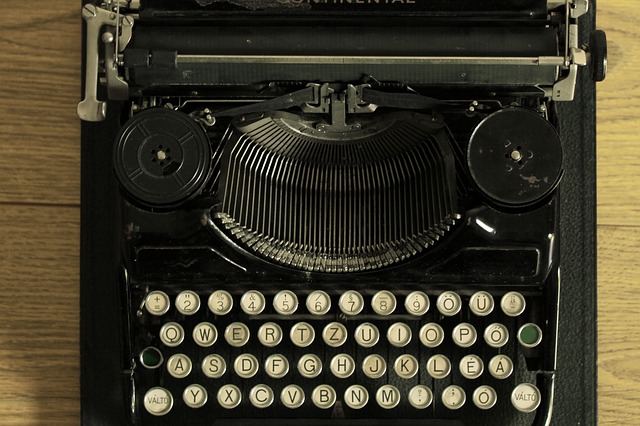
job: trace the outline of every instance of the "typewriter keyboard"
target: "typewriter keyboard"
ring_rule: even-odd
[[[174,410],[202,410],[208,406],[227,415],[234,410],[268,413],[268,409],[308,415],[318,409],[332,417],[365,418],[378,411],[390,413],[396,410],[404,416],[437,409],[452,413],[462,409],[490,410],[497,405],[524,413],[534,412],[540,404],[541,393],[533,383],[536,374],[516,366],[524,364],[523,350],[530,355],[542,346],[544,337],[540,327],[529,313],[531,299],[516,291],[493,292],[479,291],[460,294],[454,291],[429,292],[405,290],[355,291],[336,292],[287,290],[264,292],[256,290],[233,292],[218,290],[206,292],[189,290],[172,293],[168,290],[152,289],[141,296],[134,312],[140,329],[134,342],[135,368],[144,408],[152,415],[163,416]]]

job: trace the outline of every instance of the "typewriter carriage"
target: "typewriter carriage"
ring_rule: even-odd
[[[325,81],[358,81],[365,74],[414,86],[419,85],[511,86],[511,90],[527,85],[542,90],[545,97],[557,101],[573,100],[578,67],[587,65],[589,58],[598,71],[594,77],[598,80],[606,76],[606,40],[603,32],[595,32],[592,51],[584,50],[578,38],[577,19],[588,10],[588,0],[550,1],[544,15],[538,16],[525,7],[515,22],[519,26],[504,30],[504,22],[511,14],[504,12],[492,21],[489,13],[466,16],[451,12],[443,18],[432,12],[414,13],[419,19],[409,19],[406,12],[388,16],[366,14],[359,17],[365,22],[375,18],[376,25],[365,25],[353,32],[332,14],[329,20],[310,33],[308,27],[297,28],[291,25],[292,19],[304,19],[304,14],[261,14],[258,26],[224,27],[225,20],[241,23],[250,18],[247,13],[197,10],[191,14],[183,12],[187,26],[177,30],[157,28],[157,24],[174,16],[166,10],[144,13],[137,2],[110,1],[99,7],[91,3],[84,5],[83,16],[87,24],[85,97],[78,107],[79,117],[89,121],[102,121],[105,116],[105,102],[98,99],[98,81],[104,82],[109,100],[126,100],[132,95],[154,95],[154,88],[163,95],[178,87],[183,93],[191,85],[194,93],[205,86],[214,88],[220,97],[230,85],[236,85],[232,99],[237,100],[240,94],[253,97],[270,82],[289,81],[317,81],[317,72],[323,73]],[[469,54],[454,56],[435,47],[431,55],[425,46],[437,46]],[[416,22],[430,24],[419,29],[428,34],[422,38],[411,31]],[[398,25],[396,38],[384,36],[390,25]],[[312,48],[304,49],[294,40],[306,37],[310,39],[304,43]],[[523,14],[537,17],[529,22],[522,19]],[[204,21],[190,21],[192,15],[204,17]],[[391,45],[392,51],[381,50],[381,45]],[[256,72],[247,71],[243,64],[250,64]],[[344,48],[335,42],[340,39],[347,41]],[[325,13],[312,15],[321,22]],[[378,46],[371,46],[367,38],[374,39]],[[100,59],[100,45],[104,45],[104,56]],[[398,55],[398,51],[408,51],[407,56]],[[216,38],[229,44],[221,46]],[[337,38],[329,35],[337,31]]]

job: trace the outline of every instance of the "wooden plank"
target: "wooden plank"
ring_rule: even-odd
[[[640,19],[640,3],[636,0],[600,0],[598,4],[598,27],[605,30],[608,38],[609,56],[609,74],[606,80],[598,85],[597,92],[598,112],[598,152],[598,223],[610,225],[623,225],[640,226],[640,163],[638,135],[640,135],[640,122],[635,100],[640,96],[640,57],[637,53],[640,48],[640,28],[637,24]]]
[[[598,296],[599,300],[598,337],[598,393],[599,425],[635,424],[640,415],[640,369],[635,361],[640,355],[640,332],[629,326],[640,319],[640,309],[637,286],[640,279],[637,256],[640,245],[640,229],[632,227],[640,226],[640,190],[636,187],[640,179],[640,147],[637,141],[640,128],[631,100],[640,95],[640,78],[636,72],[640,59],[635,53],[640,45],[637,23],[640,13],[640,4],[633,0],[599,0],[598,5],[598,27],[607,31],[609,52],[609,74],[606,81],[598,85],[597,93],[598,111],[597,129],[598,147],[598,225],[628,225],[626,226],[598,226]]]
[[[639,294],[640,272],[638,265],[638,257],[640,250],[640,228],[600,226],[598,233],[599,244],[598,273],[599,282],[598,287],[599,309],[598,327],[599,403],[599,425],[624,425],[636,424],[640,418],[640,335],[640,330],[637,326],[640,316],[640,298]]]
[[[0,263],[2,296],[0,300],[0,417],[2,425],[78,425],[79,419],[79,209],[74,207],[4,206],[0,218]]]
[[[2,101],[0,105],[0,133],[3,137],[0,159],[0,202],[26,202],[79,205],[80,171],[80,144],[79,121],[76,115],[76,105],[80,98],[80,75],[81,35],[80,2],[76,0],[65,0],[54,3],[43,0],[28,1],[3,0],[0,18],[0,81],[2,85]]]

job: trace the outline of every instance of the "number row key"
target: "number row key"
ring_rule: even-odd
[[[337,305],[343,314],[350,316],[361,314],[365,307],[365,299],[359,291],[349,290],[341,294]],[[267,306],[266,297],[258,290],[249,290],[242,295],[239,302],[240,310],[249,315],[257,315],[262,313]],[[374,294],[371,300],[371,308],[376,314],[384,316],[394,313],[397,308],[397,297],[389,290],[381,290]],[[273,308],[280,315],[291,315],[299,309],[298,296],[292,290],[282,290],[273,297]],[[454,291],[446,291],[437,296],[436,307],[442,316],[453,316],[459,313],[462,307],[462,298]],[[164,292],[157,290],[149,293],[145,299],[145,309],[152,315],[161,316],[168,312],[171,304],[169,296]],[[408,314],[418,316],[424,315],[430,308],[429,298],[423,291],[413,291],[404,298],[404,306]],[[186,290],[178,294],[175,299],[175,305],[178,312],[184,315],[194,315],[201,307],[200,297],[194,291]],[[331,297],[321,289],[310,293],[306,299],[306,308],[312,315],[325,315],[331,308]],[[224,290],[216,290],[210,296],[207,304],[212,314],[227,315],[233,307],[234,301],[230,293]],[[469,298],[469,308],[476,316],[486,316],[493,311],[495,302],[492,295],[484,291],[478,291]],[[501,298],[500,307],[506,315],[514,317],[519,315],[524,311],[526,304],[524,297],[519,292],[508,292]]]

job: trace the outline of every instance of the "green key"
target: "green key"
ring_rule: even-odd
[[[147,368],[153,369],[158,367],[162,364],[163,360],[162,355],[158,349],[154,347],[147,347],[141,352],[140,356],[140,360],[143,365]]]
[[[532,348],[538,345],[542,339],[542,331],[537,325],[532,323],[529,323],[524,325],[519,329],[518,334],[518,339],[521,344],[525,347]]]

